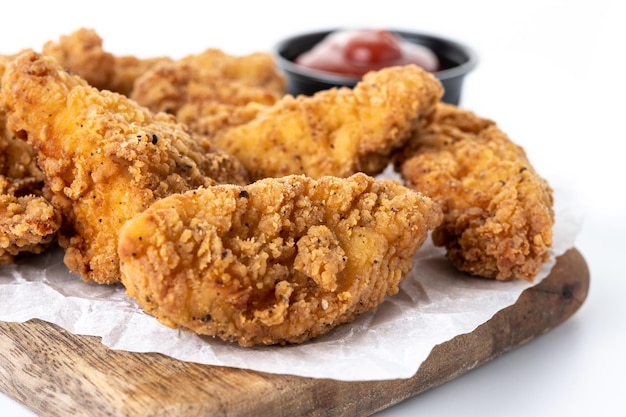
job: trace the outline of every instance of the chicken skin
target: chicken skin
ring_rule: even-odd
[[[133,297],[149,313],[168,326],[237,342],[242,346],[300,343],[323,334],[380,304],[386,296],[397,293],[399,284],[412,266],[412,256],[442,219],[441,209],[433,201],[391,180],[377,180],[359,172],[348,178],[291,176],[263,179],[246,186],[218,185],[164,198],[126,223],[120,233],[119,249],[122,277],[128,296]]]

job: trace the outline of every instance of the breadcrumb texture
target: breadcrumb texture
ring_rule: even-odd
[[[10,179],[24,179],[28,178],[34,180],[43,181],[43,174],[37,165],[36,156],[36,151],[27,142],[16,137],[13,132],[8,129],[7,124],[7,112],[5,104],[0,97],[0,175],[8,177]],[[1,80],[4,73],[11,61],[15,59],[15,55],[0,55],[0,91],[2,88]]]
[[[323,177],[317,180],[302,176],[263,179],[247,186],[217,185],[162,199],[124,225],[120,233],[119,251],[123,281],[129,297],[134,297],[145,310],[166,325],[237,342],[243,346],[300,343],[326,333],[339,324],[350,322],[360,314],[379,305],[386,296],[397,293],[399,284],[412,266],[412,256],[442,218],[441,209],[431,200],[392,180],[377,180],[360,173],[346,179]]]
[[[16,256],[26,253],[40,253],[49,247],[56,239],[56,233],[60,226],[61,220],[59,214],[48,201],[42,197],[43,175],[36,162],[36,153],[30,144],[16,137],[7,127],[7,115],[4,103],[0,98],[0,264],[6,264],[13,263]],[[0,81],[7,65],[16,57],[12,56],[0,55]]]
[[[274,104],[286,93],[286,80],[282,74],[278,72],[276,63],[271,54],[263,52],[254,52],[246,55],[234,56],[215,48],[210,48],[199,54],[185,56],[179,60],[158,65],[148,71],[136,80],[132,93],[131,98],[155,112],[161,111],[172,114],[195,131],[211,136],[224,129],[248,122],[253,119],[260,108]]]
[[[443,91],[441,84],[434,76],[414,65],[400,67],[392,67],[367,74],[354,88],[337,88],[321,91],[312,96],[297,96],[285,95],[273,105],[262,108],[251,121],[219,132],[211,137],[215,144],[227,150],[240,159],[254,179],[302,174],[315,178],[327,175],[346,177],[358,172],[374,175],[380,173],[388,164],[391,153],[404,145],[415,128],[429,118]]]
[[[431,197],[440,204],[445,214],[443,223],[433,233],[434,244],[447,247],[447,256],[456,267],[473,275],[501,280],[520,279],[532,281],[549,257],[548,251],[552,243],[552,230],[554,222],[553,193],[547,181],[538,174],[529,161],[523,148],[516,144],[491,121],[451,105],[440,103],[437,108],[433,122],[416,133],[409,144],[397,158],[396,165],[409,186]]]
[[[26,140],[37,152],[38,163],[45,176],[44,195],[62,215],[62,226],[58,235],[60,245],[66,249],[64,261],[70,270],[81,275],[84,280],[107,284],[119,282],[119,261],[117,255],[117,235],[122,224],[158,199],[171,194],[223,182],[239,184],[248,183],[247,172],[238,161],[220,150],[202,147],[198,138],[184,125],[177,122],[172,116],[153,113],[124,96],[90,86],[81,78],[65,71],[54,59],[32,51],[25,51],[8,64],[2,80],[0,99],[6,106],[7,127],[19,137]]]
[[[90,28],[81,28],[69,34],[61,36],[58,40],[52,40],[45,43],[42,49],[43,54],[55,58],[64,68],[87,81],[92,86],[96,88],[120,93],[129,96],[132,92],[136,79],[151,70],[154,66],[173,61],[168,57],[160,57],[140,58],[128,55],[115,55],[103,48],[103,40],[96,31]]]
[[[56,241],[56,233],[61,223],[61,216],[47,200],[40,196],[28,193],[22,196],[23,191],[28,189],[33,185],[27,180],[13,180],[0,175],[0,264],[8,264],[13,262],[16,256],[25,253],[39,254]]]

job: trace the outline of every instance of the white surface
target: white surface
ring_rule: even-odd
[[[523,2],[475,1],[404,2],[395,0],[346,2],[320,1],[306,3],[265,1],[206,3],[179,0],[142,4],[114,1],[88,6],[83,2],[12,2],[2,9],[3,20],[0,30],[0,53],[12,53],[24,47],[39,48],[44,42],[83,26],[95,28],[105,40],[105,48],[117,54],[180,56],[214,46],[234,54],[270,49],[281,37],[306,30],[345,25],[406,28],[446,35],[474,46],[482,60],[467,80],[461,105],[498,122],[501,128],[526,149],[535,167],[556,187],[573,188],[580,198],[579,208],[586,214],[585,224],[576,244],[591,268],[591,289],[585,304],[572,318],[555,330],[451,382],[379,413],[380,416],[432,415],[529,416],[616,416],[626,414],[626,358],[626,332],[624,304],[626,281],[621,268],[626,229],[621,148],[625,139],[623,118],[625,94],[623,42],[626,37],[619,0],[573,1],[537,0]],[[34,415],[12,400],[0,394],[1,415],[18,417]]]

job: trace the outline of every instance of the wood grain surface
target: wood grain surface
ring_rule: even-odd
[[[72,334],[55,325],[37,320],[21,323],[0,322],[0,389],[41,416],[87,416],[91,417],[110,416],[260,416],[367,416],[448,381],[552,329],[572,316],[586,299],[589,286],[589,270],[583,256],[574,248],[559,258],[549,277],[537,285],[525,291],[516,304],[500,311],[491,319],[470,333],[461,335],[434,348],[415,375],[408,379],[380,381],[347,382],[262,373],[240,369],[186,363],[158,354],[142,354],[110,350],[100,343],[100,338]]]

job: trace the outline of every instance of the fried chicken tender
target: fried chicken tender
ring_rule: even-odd
[[[107,284],[119,282],[119,260],[117,256],[117,238],[119,229],[125,221],[142,211],[156,200],[171,194],[223,182],[245,184],[248,180],[246,171],[237,160],[217,149],[203,149],[191,131],[167,114],[154,114],[122,95],[94,88],[81,78],[67,72],[52,58],[29,50],[18,56],[7,68],[2,80],[0,98],[6,105],[9,127],[18,137],[25,138],[37,150],[38,163],[45,175],[44,194],[61,214],[63,223],[58,235],[60,245],[66,249],[64,260],[70,270],[81,275],[84,280]]]
[[[28,178],[35,181],[43,181],[43,174],[39,168],[36,161],[36,153],[30,144],[16,137],[8,128],[6,122],[7,122],[6,107],[0,98],[0,175],[5,176],[11,179],[24,179]],[[2,89],[1,80],[7,66],[16,56],[0,55],[0,90]],[[31,186],[35,183],[29,180]]]
[[[64,68],[83,78],[92,86],[99,89],[107,89],[114,73],[115,58],[112,54],[103,50],[103,41],[99,35],[92,29],[82,28],[70,34],[61,36],[58,41],[49,41],[45,43],[42,49],[43,54],[54,57]]]
[[[553,194],[548,182],[539,175],[529,161],[523,148],[517,145],[491,121],[454,106],[441,103],[437,108],[433,123],[417,132],[409,144],[397,158],[396,167],[409,186],[429,196],[441,205],[444,213],[443,223],[432,233],[433,243],[447,249],[447,256],[458,269],[474,275],[501,280],[520,279],[532,281],[549,256],[548,251],[552,243],[552,228],[554,223]]]
[[[165,325],[238,343],[242,346],[300,343],[326,333],[336,326],[352,321],[360,314],[376,307],[389,295],[397,293],[399,284],[412,266],[412,256],[442,218],[441,209],[433,201],[393,180],[379,180],[359,173],[348,178],[324,177],[317,180],[304,176],[290,176],[260,180],[247,186],[218,185],[168,197],[157,202],[125,224],[120,232],[119,252],[123,282],[128,295]]]
[[[0,264],[12,263],[17,255],[24,253],[41,253],[55,241],[56,233],[60,226],[60,215],[47,200],[42,197],[43,175],[36,162],[36,153],[31,145],[16,137],[6,126],[7,118],[5,105],[0,99]],[[0,80],[4,73],[7,65],[13,60],[14,56],[0,56]]]
[[[44,175],[37,165],[36,152],[30,144],[25,141],[18,138],[6,128],[6,114],[0,102],[0,176],[4,176],[11,180],[28,180],[28,184],[29,192],[41,195],[41,189],[43,185]],[[20,186],[20,190],[24,190],[24,186]]]
[[[259,111],[256,117],[248,123],[223,130],[210,138],[215,144],[229,151],[241,160],[255,179],[301,174],[316,178],[326,175],[345,177],[360,171],[374,176],[388,166],[390,154],[398,148],[402,147],[412,131],[429,117],[442,94],[442,86],[434,76],[414,65],[402,67],[392,67],[368,74],[353,88],[337,88],[319,92],[311,97],[286,95],[274,105]]]
[[[0,264],[7,264],[12,263],[17,255],[24,253],[41,253],[56,241],[56,233],[61,223],[61,216],[45,198],[29,193],[23,194],[33,185],[27,180],[14,180],[0,175]]]
[[[132,56],[117,56],[103,49],[103,40],[94,29],[81,28],[68,35],[63,35],[56,41],[50,41],[45,43],[42,50],[43,54],[54,57],[63,67],[86,80],[92,86],[102,90],[108,90],[130,96],[136,78],[148,71],[158,64],[171,61],[170,57],[162,57],[140,58]]]
[[[165,56],[161,56],[141,58],[135,56],[127,55],[119,56],[114,54],[115,62],[113,75],[107,88],[111,91],[117,92],[129,97],[131,96],[137,79],[150,71],[159,65],[172,61],[172,58]]]
[[[10,178],[19,179],[30,178],[38,182],[43,186],[43,173],[39,168],[37,164],[36,153],[32,146],[25,141],[18,138],[5,128],[5,132],[0,132],[0,174]],[[6,126],[2,109],[0,107],[0,130]]]
[[[199,54],[186,56],[178,61],[160,64],[137,79],[131,96],[134,100],[156,112],[162,111],[173,114],[182,122],[188,124],[191,129],[212,136],[222,129],[241,124],[250,120],[255,116],[258,108],[273,104],[286,93],[286,81],[283,75],[277,71],[275,61],[269,53],[257,52],[241,56],[230,55],[218,49],[211,48]]]

